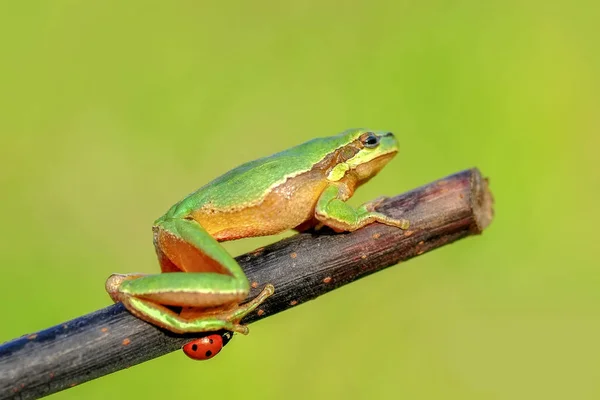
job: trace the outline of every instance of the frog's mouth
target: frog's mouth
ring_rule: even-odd
[[[354,170],[359,180],[363,183],[378,173],[399,151],[395,150],[381,155],[367,162],[357,165]]]

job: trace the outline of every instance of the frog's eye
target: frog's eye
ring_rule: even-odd
[[[365,148],[374,148],[378,146],[380,140],[378,136],[371,132],[367,132],[361,137],[361,141]]]

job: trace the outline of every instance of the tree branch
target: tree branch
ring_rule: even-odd
[[[275,286],[275,294],[242,322],[250,323],[296,306],[365,276],[470,235],[479,234],[492,220],[492,197],[477,168],[461,172],[382,202],[378,209],[391,216],[409,219],[411,225],[408,231],[376,223],[352,233],[336,234],[326,230],[300,234],[236,258],[254,286],[249,297],[254,297],[267,282]],[[179,336],[158,329],[132,316],[118,303],[60,325],[7,342],[0,346],[0,399],[14,398],[27,399],[39,398],[179,349],[188,339],[202,335]]]

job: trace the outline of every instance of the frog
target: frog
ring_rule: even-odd
[[[223,330],[247,335],[250,329],[240,321],[259,307],[276,289],[268,282],[256,297],[244,303],[250,292],[250,283],[240,265],[220,243],[226,241],[277,234],[292,229],[299,231],[327,226],[335,232],[352,232],[374,222],[408,230],[409,220],[396,219],[374,210],[383,198],[353,208],[347,202],[357,188],[375,176],[399,151],[398,141],[392,132],[358,128],[325,137],[319,137],[269,156],[245,163],[218,177],[173,205],[166,213],[155,221],[152,229],[154,246],[161,270],[160,274],[112,274],[106,281],[106,290],[114,302],[120,302],[135,316],[149,323],[177,334],[219,331]]]

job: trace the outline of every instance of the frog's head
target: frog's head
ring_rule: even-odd
[[[392,132],[384,131],[377,131],[366,129],[352,129],[341,134],[345,139],[346,146],[340,149],[342,161],[332,169],[329,175],[329,179],[334,181],[342,178],[346,173],[351,171],[358,179],[359,183],[363,183],[378,173],[398,152],[398,142]]]

